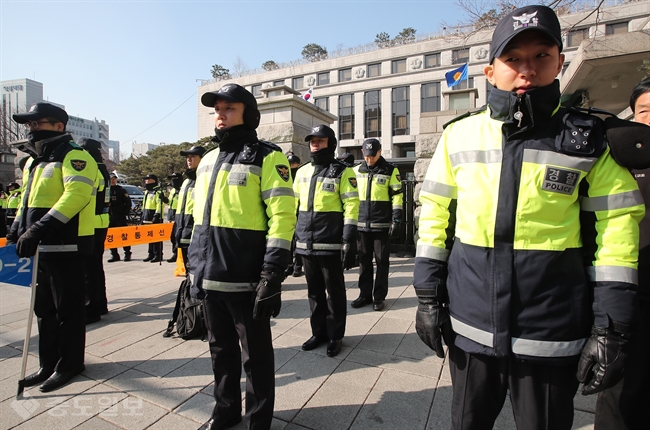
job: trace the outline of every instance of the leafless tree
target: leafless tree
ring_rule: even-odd
[[[236,77],[241,77],[247,75],[249,71],[248,67],[240,56],[237,56],[235,61],[233,64],[233,75]]]
[[[4,104],[0,106],[0,149],[4,152],[9,151],[11,147],[10,144],[15,141],[21,140],[26,138],[26,129],[21,125],[15,122],[12,117],[13,114],[18,113],[18,110]]]

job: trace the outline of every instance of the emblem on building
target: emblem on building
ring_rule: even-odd
[[[488,54],[488,50],[486,48],[482,47],[476,51],[474,57],[475,55],[475,59],[480,60],[482,60],[486,58]]]
[[[411,64],[411,68],[415,70],[420,69],[422,66],[422,60],[418,58],[414,59],[413,59],[410,64]]]
[[[364,77],[366,72],[364,68],[357,68],[354,73],[357,79],[360,79]]]
[[[307,79],[307,83],[309,86],[313,86],[314,85],[316,81],[314,77],[313,76],[309,76]]]

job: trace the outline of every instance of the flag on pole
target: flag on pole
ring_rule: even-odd
[[[450,88],[455,86],[464,80],[468,79],[468,63],[467,63],[458,68],[448,72],[445,75],[448,87]]]
[[[313,99],[312,95],[313,91],[313,87],[310,87],[308,91],[300,95],[305,101],[312,102],[313,104]]]
[[[0,283],[4,283],[22,286],[29,287],[32,281],[33,270],[33,258],[19,258],[16,253],[16,244],[5,246],[0,248]]]

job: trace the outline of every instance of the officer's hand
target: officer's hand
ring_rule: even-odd
[[[449,312],[447,307],[445,307],[435,299],[426,299],[420,298],[418,308],[416,314],[416,331],[421,340],[434,351],[439,358],[444,358],[444,352],[442,346],[443,331],[446,334],[451,334],[451,325],[449,317]]]
[[[256,289],[257,293],[255,300],[253,311],[253,319],[258,320],[273,317],[277,317],[281,308],[281,284],[283,280],[282,274],[265,268],[261,274],[261,279],[258,284]]]
[[[157,213],[155,213],[152,219],[152,223],[157,224],[162,222],[161,214]]]
[[[347,270],[355,267],[356,257],[357,252],[356,245],[356,241],[347,242],[349,241],[344,241],[342,245],[341,254],[341,258],[343,269]]]
[[[33,225],[22,235],[18,238],[16,251],[19,257],[31,257],[35,255],[37,251],[39,243],[46,233],[46,229],[38,222]]]
[[[16,230],[11,229],[7,234],[6,237],[6,244],[9,245],[14,244],[16,243],[18,239]]]
[[[400,220],[394,219],[393,219],[389,228],[389,239],[392,240],[397,239],[399,236],[399,228]]]
[[[627,354],[626,350],[627,336],[616,332],[612,330],[592,326],[591,335],[584,347],[578,364],[577,379],[584,384],[582,392],[583,395],[595,394],[613,386],[622,378]]]

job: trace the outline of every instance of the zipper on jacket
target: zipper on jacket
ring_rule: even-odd
[[[517,97],[517,112],[515,112],[513,116],[515,120],[519,121],[518,122],[517,127],[520,128],[522,127],[522,120],[524,116],[523,112],[521,111],[522,97],[523,96],[519,95]]]

